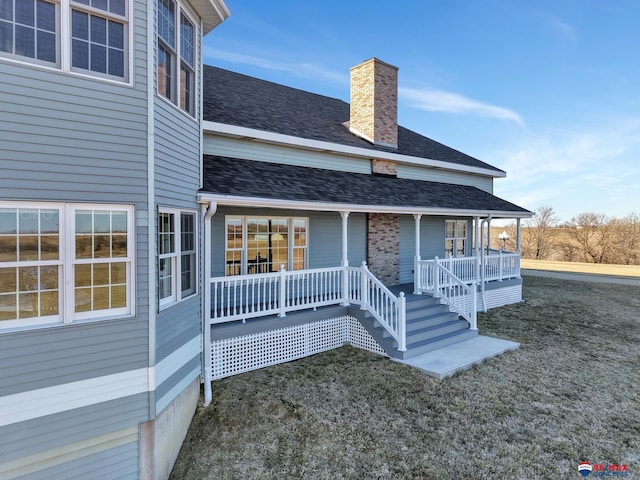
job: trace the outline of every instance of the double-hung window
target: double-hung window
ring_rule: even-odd
[[[306,268],[307,262],[307,246],[308,218],[272,217],[262,217],[248,216],[244,217],[228,216],[226,220],[226,237],[225,241],[226,261],[225,275],[232,275],[277,272],[282,264],[286,270],[301,270]]]
[[[129,315],[133,314],[133,206],[58,204],[0,204],[0,327],[62,322]]]
[[[457,256],[464,256],[466,251],[467,226],[468,222],[465,220],[445,220],[445,257]]]
[[[128,0],[60,0],[55,2],[47,0],[0,0],[0,55],[47,65],[67,71],[74,71],[117,80],[128,80],[128,46],[130,35],[129,9]]]
[[[158,93],[191,115],[195,117],[195,97],[196,55],[196,23],[181,4],[172,0],[157,0],[157,89]]]
[[[159,300],[161,308],[173,304],[196,294],[197,271],[196,264],[196,213],[169,209],[160,209],[158,217],[159,288]]]

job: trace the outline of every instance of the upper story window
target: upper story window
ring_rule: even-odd
[[[195,22],[189,15],[181,4],[172,0],[157,0],[157,92],[191,115],[195,116],[195,97],[194,93],[196,70],[196,31]]]
[[[133,313],[133,206],[50,204],[19,204],[0,205],[0,327],[61,322],[70,323],[77,320],[129,315]]]
[[[467,220],[445,220],[445,257],[457,256],[464,256],[466,251],[467,225]]]
[[[130,34],[130,27],[127,0],[62,0],[55,2],[44,0],[0,0],[0,54],[4,56],[52,66],[65,71],[75,71],[118,80],[128,80],[128,45]]]
[[[169,209],[161,209],[158,218],[159,280],[158,282],[160,308],[176,303],[193,295],[197,292],[196,285],[197,270],[196,255],[196,213],[192,212]]]
[[[308,218],[264,217],[236,217],[228,216],[226,220],[226,268],[225,275],[232,275],[277,272],[282,264],[286,270],[301,270],[307,267],[308,223]]]

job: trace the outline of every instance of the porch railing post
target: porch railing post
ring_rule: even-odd
[[[498,271],[499,277],[499,281],[503,281],[503,260],[504,262],[503,255],[503,250],[500,250],[499,253],[499,273]]]
[[[436,256],[434,259],[433,279],[434,291],[434,297],[438,298],[440,295],[439,279],[440,275],[439,268],[440,264],[439,262],[439,258]]]
[[[285,267],[281,263],[279,271],[279,306],[278,304],[279,310],[278,317],[286,317],[286,291],[287,287],[286,282],[286,272]]]
[[[361,310],[367,310],[369,306],[369,300],[368,277],[368,269],[365,261],[363,260],[361,268]]]
[[[398,333],[398,351],[407,351],[406,344],[406,298],[404,292],[400,292],[399,297],[399,310]]]
[[[470,312],[471,316],[470,329],[473,330],[477,330],[477,286],[475,282],[471,287],[472,291],[471,301],[472,303]]]
[[[341,295],[342,297],[342,301],[341,306],[350,306],[349,297],[350,299],[349,290],[349,276],[348,265],[345,266],[342,266],[342,291]]]

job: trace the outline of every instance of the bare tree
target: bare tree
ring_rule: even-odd
[[[631,212],[622,219],[616,222],[617,227],[616,232],[615,244],[618,254],[615,259],[615,263],[630,265],[640,265],[640,214],[635,212]]]
[[[590,212],[586,213],[581,213],[571,219],[566,225],[567,234],[580,245],[584,260],[590,263],[606,263],[611,260],[614,255],[616,245],[615,238],[615,219],[609,217],[603,214]]]
[[[524,257],[540,260],[550,258],[553,253],[553,230],[557,225],[559,220],[553,207],[546,205],[542,205],[535,210],[533,218],[525,223],[525,227],[522,232],[522,252]]]

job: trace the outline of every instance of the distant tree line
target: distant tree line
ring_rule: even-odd
[[[633,212],[621,218],[590,212],[578,214],[566,222],[562,223],[551,206],[544,205],[536,209],[532,218],[522,223],[521,234],[521,257],[531,259],[610,264],[640,265],[640,214]],[[507,250],[516,250],[516,224],[505,227],[510,237],[505,244]],[[492,234],[494,247],[500,248],[503,244]]]

